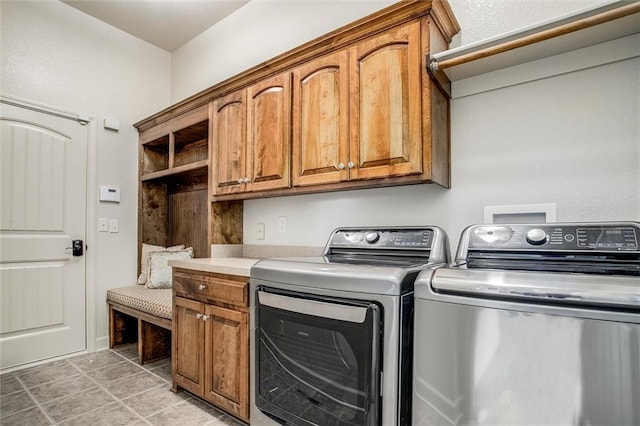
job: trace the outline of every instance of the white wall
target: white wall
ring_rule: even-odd
[[[449,0],[461,28],[460,33],[455,37],[451,48],[469,44],[534,24],[562,16],[588,7],[607,2],[607,0],[483,0]]]
[[[95,145],[97,164],[89,164],[97,172],[97,184],[117,186],[121,188],[122,200],[119,205],[95,203],[96,217],[119,219],[120,234],[95,233],[96,239],[87,241],[88,249],[96,259],[95,282],[89,282],[90,290],[95,290],[96,334],[99,348],[108,344],[108,319],[106,305],[106,290],[111,287],[133,284],[136,276],[137,214],[137,132],[131,124],[168,106],[170,97],[170,54],[86,15],[58,1],[3,1],[1,5],[1,27],[2,93],[31,101],[96,117]],[[120,119],[120,131],[116,132],[102,129],[102,121],[105,116]],[[97,228],[96,224],[89,223],[90,229]]]
[[[183,99],[304,43],[394,3],[392,0],[321,1],[293,1],[253,0],[248,3],[180,48],[172,53],[172,102],[177,102]]]
[[[623,43],[614,43],[569,54],[454,84],[464,88],[465,96],[452,100],[452,188],[448,190],[434,185],[422,185],[329,193],[245,201],[244,211],[244,241],[248,244],[323,245],[332,229],[339,226],[423,224],[436,224],[445,227],[455,248],[461,231],[467,225],[483,221],[484,206],[497,205],[556,203],[558,221],[611,220],[640,220],[639,86],[637,39]],[[177,51],[173,55],[172,98],[176,101],[225,79],[261,61],[298,45],[306,40],[380,8],[383,4],[370,8],[359,2],[313,2],[309,8],[293,2],[254,2],[248,4]],[[463,30],[451,46],[467,44],[582,9],[603,1],[570,1],[452,0],[451,4]],[[258,222],[266,223],[266,239],[257,241],[255,229]],[[279,216],[287,216],[287,233],[278,233]],[[621,50],[621,54],[608,60],[600,60],[603,50],[607,52]],[[351,13],[346,16],[338,12],[346,5]]]

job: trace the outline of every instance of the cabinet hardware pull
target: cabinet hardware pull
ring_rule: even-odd
[[[203,321],[207,321],[209,318],[209,316],[207,315],[202,315],[202,319]]]
[[[198,286],[198,289],[201,291],[205,290],[207,288],[206,286],[201,284],[201,285]]]
[[[345,164],[341,162],[340,162],[337,167],[338,167],[339,170],[343,170],[345,168]]]
[[[196,319],[202,319],[203,315],[204,314],[198,313],[196,315]]]
[[[347,166],[350,170],[351,169],[355,167],[355,164],[354,163],[350,161],[351,162],[348,162]]]
[[[244,180],[242,179],[244,178],[238,178],[237,181],[239,184],[242,184]]]
[[[244,183],[249,183],[250,181],[250,179],[248,178],[244,178]]]

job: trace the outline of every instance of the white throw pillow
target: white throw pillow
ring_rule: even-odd
[[[178,251],[163,251],[151,252],[149,255],[149,261],[148,280],[145,287],[152,289],[172,288],[172,267],[168,265],[168,260],[181,260],[193,258],[193,248],[189,248]]]
[[[141,263],[140,274],[137,281],[139,285],[143,285],[147,283],[148,277],[148,267],[149,255],[151,252],[164,251],[171,251],[184,250],[185,246],[184,244],[167,247],[162,246],[158,245],[154,245],[143,243],[141,253]]]

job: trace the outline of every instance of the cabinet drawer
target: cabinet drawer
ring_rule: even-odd
[[[174,271],[173,278],[173,287],[175,293],[186,297],[205,302],[216,302],[228,303],[244,307],[248,306],[248,281],[236,281],[212,275],[192,273],[187,273],[180,271]]]

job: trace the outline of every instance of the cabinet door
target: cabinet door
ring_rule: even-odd
[[[422,173],[421,94],[421,73],[426,71],[421,69],[420,22],[415,22],[398,28],[364,41],[351,48],[350,68],[351,82],[351,119],[350,158],[355,167],[350,171],[352,180]]]
[[[215,195],[229,194],[244,191],[246,185],[245,181],[248,177],[248,171],[246,167],[246,152],[247,148],[246,129],[247,107],[245,90],[241,90],[213,101],[213,141],[214,145],[212,163],[213,170],[212,174],[213,180],[212,184]]]
[[[247,96],[248,102],[248,111],[247,118],[248,122],[249,156],[250,177],[251,181],[248,185],[248,190],[255,191],[290,187],[290,132],[291,90],[290,73],[287,72],[249,87]]]
[[[224,409],[245,420],[249,420],[249,351],[248,314],[246,313],[207,304],[206,309],[207,318],[206,348],[206,391],[205,398]]]
[[[204,304],[180,297],[175,297],[175,303],[173,317],[174,346],[173,350],[174,386],[178,385],[194,393],[201,394],[204,390],[204,349],[203,345],[205,333],[205,322],[199,317],[203,314]]]
[[[348,162],[348,84],[347,51],[345,50],[304,64],[293,71],[293,138],[292,177],[294,186],[328,183],[347,180],[348,170],[346,166]]]

